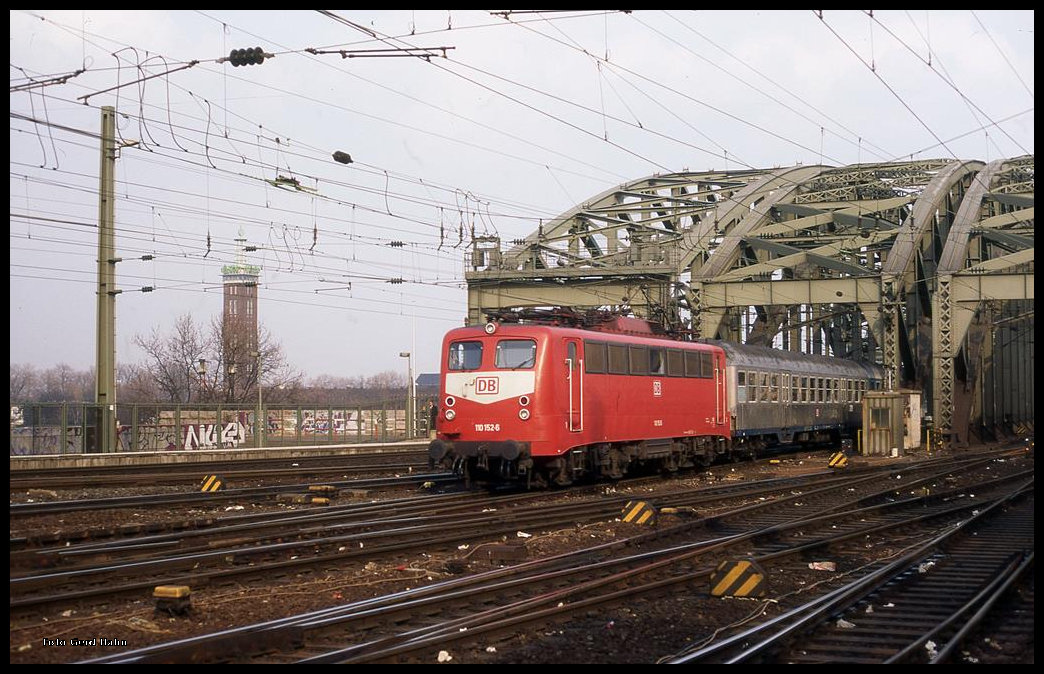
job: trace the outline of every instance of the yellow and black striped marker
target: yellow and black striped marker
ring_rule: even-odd
[[[711,595],[716,596],[749,597],[762,597],[766,591],[766,574],[755,562],[747,560],[727,561],[720,564],[710,577],[711,589]]]
[[[829,460],[829,466],[833,468],[842,468],[847,465],[848,459],[844,452],[839,451],[831,456]]]
[[[628,522],[640,524],[654,524],[656,516],[656,509],[645,501],[628,501],[624,508],[622,518],[624,522]]]
[[[214,492],[223,488],[225,483],[224,478],[218,475],[207,475],[201,484],[200,491],[207,492]]]

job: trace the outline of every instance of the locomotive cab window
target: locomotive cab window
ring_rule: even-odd
[[[481,366],[482,356],[482,342],[468,341],[466,342],[454,342],[450,344],[448,359],[448,370],[476,370]]]
[[[497,342],[495,353],[495,367],[499,369],[526,369],[531,368],[535,365],[536,347],[536,341],[527,339],[511,340],[504,339]]]

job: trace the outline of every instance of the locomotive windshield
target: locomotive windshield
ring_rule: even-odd
[[[536,345],[534,340],[523,339],[523,340],[500,340],[496,346],[495,367],[501,369],[510,369],[531,368],[535,365]]]
[[[476,370],[480,368],[482,359],[482,343],[475,341],[463,341],[450,343],[449,351],[448,366],[449,370]]]

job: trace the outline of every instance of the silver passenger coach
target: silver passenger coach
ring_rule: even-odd
[[[704,340],[723,348],[727,357],[727,394],[733,430],[733,450],[754,454],[763,449],[779,444],[837,441],[842,437],[852,437],[861,424],[861,401],[866,391],[881,388],[883,371],[881,367],[849,360],[790,352],[767,347],[737,344],[715,340]]]

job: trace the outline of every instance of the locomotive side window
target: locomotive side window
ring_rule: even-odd
[[[665,375],[665,367],[664,350],[657,348],[649,348],[649,374],[656,375]]]
[[[648,368],[649,364],[649,360],[648,349],[645,347],[629,346],[630,374],[635,375],[642,375],[649,374]]]
[[[685,376],[684,367],[684,352],[670,348],[667,352],[667,372],[669,376],[676,377],[681,377]]]
[[[448,366],[449,370],[476,370],[481,366],[482,354],[482,346],[481,342],[468,341],[470,342],[454,342],[450,344],[449,353]]]
[[[608,344],[608,358],[609,372],[613,374],[628,374],[628,361],[627,348],[625,345],[613,344]]]
[[[714,373],[713,358],[711,353],[707,352],[700,352],[701,368],[701,372],[700,376],[704,378],[714,378]]]
[[[700,363],[700,355],[698,352],[690,351],[685,351],[685,377],[699,377],[701,368]]]
[[[585,368],[587,373],[599,374],[607,372],[607,351],[605,343],[597,342],[585,341],[585,347],[586,363]]]
[[[495,353],[495,367],[501,369],[516,369],[531,368],[535,365],[536,345],[535,341],[527,339],[513,340],[504,339],[497,342]]]

